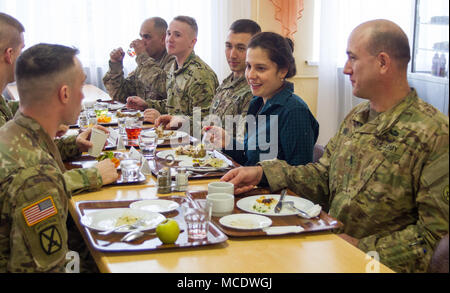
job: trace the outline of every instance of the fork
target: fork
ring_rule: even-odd
[[[126,224],[115,227],[109,230],[103,232],[99,232],[98,234],[103,235],[108,235],[116,231],[121,229],[122,228],[127,227],[127,226],[132,229],[137,229],[144,224],[144,221],[142,219],[138,219],[135,223],[131,224]]]
[[[311,217],[309,214],[304,211],[300,210],[299,208],[295,207],[294,202],[290,201],[286,201],[282,203],[287,205],[292,209],[293,209],[297,211],[304,217],[308,219],[312,218]]]

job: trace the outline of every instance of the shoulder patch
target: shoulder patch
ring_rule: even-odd
[[[449,201],[449,185],[448,185],[444,187],[443,194],[442,194],[444,202],[446,202],[448,205]]]
[[[30,227],[54,215],[58,213],[51,196],[45,198],[26,207],[22,209],[22,213],[25,220],[28,226]]]
[[[62,249],[62,240],[61,235],[56,226],[54,225],[53,225],[43,230],[39,233],[40,239],[40,243],[43,250],[47,255],[50,255],[55,253]]]

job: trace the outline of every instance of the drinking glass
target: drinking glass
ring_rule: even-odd
[[[156,134],[154,132],[144,131],[140,133],[139,141],[139,145],[142,155],[147,158],[148,157],[153,158],[155,150],[156,150],[157,138]]]
[[[125,124],[125,130],[127,135],[128,145],[129,146],[138,146],[139,144],[139,137],[142,129],[143,121],[137,118],[127,117]]]
[[[211,219],[212,207],[211,202],[204,200],[196,200],[197,206],[192,205],[190,202],[186,202],[181,205],[184,218],[187,228],[188,238],[198,240],[207,238],[209,227],[209,223]]]
[[[118,123],[119,133],[121,136],[126,136],[125,125],[126,127],[126,117],[121,117],[117,119]]]
[[[101,116],[103,116],[107,115],[108,112],[108,108],[106,104],[102,103],[96,103],[94,107],[94,111],[96,115],[97,119],[98,118]]]
[[[139,161],[134,159],[125,159],[120,162],[120,166],[123,180],[126,181],[134,181],[138,179],[139,177],[139,170],[140,166],[139,165]]]

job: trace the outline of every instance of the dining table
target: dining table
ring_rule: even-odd
[[[158,193],[157,178],[155,172],[145,175],[145,181],[135,184],[116,184],[104,186],[99,190],[81,193],[71,197],[69,203],[69,211],[81,234],[100,272],[105,273],[372,273],[394,273],[391,269],[381,263],[371,255],[367,254],[340,237],[330,229],[279,235],[263,235],[263,233],[250,233],[241,237],[237,234],[229,233],[216,221],[214,233],[217,241],[190,243],[190,245],[159,244],[149,247],[129,244],[125,250],[118,249],[105,250],[95,241],[96,234],[80,222],[86,208],[92,206],[123,207],[133,202],[154,199],[169,199],[186,200],[186,192],[173,190],[169,193]],[[203,178],[189,179],[187,188],[188,194],[206,195],[209,183],[220,181],[220,176],[206,176]],[[158,148],[158,151],[173,149],[169,146]],[[236,201],[242,198],[239,194],[234,196]],[[158,240],[153,236],[151,244]],[[183,235],[188,232],[182,231],[179,238]],[[140,244],[150,243],[149,239]],[[182,219],[178,213],[177,219]],[[322,211],[324,216],[329,216]]]

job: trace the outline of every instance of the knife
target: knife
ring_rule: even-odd
[[[284,189],[281,191],[281,195],[279,201],[275,207],[274,211],[276,212],[274,213],[280,213],[280,212],[282,208],[282,202],[286,194],[287,190],[288,189]]]

